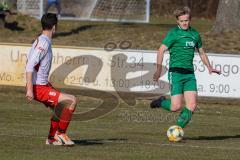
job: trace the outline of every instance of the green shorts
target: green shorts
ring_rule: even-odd
[[[178,94],[182,94],[186,91],[197,91],[197,86],[196,81],[195,74],[185,74],[174,72],[169,72],[168,75],[168,79],[170,84],[171,96],[178,95]]]

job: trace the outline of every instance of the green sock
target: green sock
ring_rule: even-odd
[[[192,117],[192,113],[193,115],[192,111],[185,107],[184,107],[181,112],[178,118],[176,124],[177,122],[177,125],[183,128],[188,124]]]
[[[161,108],[165,109],[166,110],[171,111],[171,100],[169,99],[164,99],[161,103]]]

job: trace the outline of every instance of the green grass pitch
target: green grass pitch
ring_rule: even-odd
[[[102,159],[106,160],[119,159],[137,159],[141,160],[152,159],[188,159],[195,160],[240,159],[240,107],[237,105],[228,105],[200,103],[199,107],[195,113],[191,122],[188,127],[184,129],[186,138],[183,142],[176,143],[172,143],[167,140],[166,131],[169,126],[173,125],[178,113],[169,113],[160,109],[149,109],[149,101],[145,100],[139,100],[135,106],[131,107],[121,102],[115,110],[103,117],[86,122],[74,121],[70,124],[68,134],[77,144],[73,147],[53,146],[46,146],[44,143],[48,133],[50,116],[51,112],[41,104],[37,103],[26,104],[24,93],[14,92],[4,93],[0,92],[0,160],[47,160],[51,159],[66,160],[74,160],[83,159],[87,160]],[[77,112],[82,112],[93,109],[99,102],[99,100],[84,96],[78,96],[79,100]]]

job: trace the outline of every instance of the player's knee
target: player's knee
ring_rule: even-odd
[[[182,106],[181,104],[175,103],[177,104],[172,104],[171,106],[171,110],[172,112],[176,112],[180,110]]]
[[[197,105],[196,102],[192,102],[188,104],[187,103],[187,107],[191,110],[194,111]]]
[[[77,98],[75,96],[71,95],[64,95],[63,100],[58,103],[59,108],[67,107],[68,108],[72,110],[75,110],[77,102]]]

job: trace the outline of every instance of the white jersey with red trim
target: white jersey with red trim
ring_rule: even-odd
[[[44,85],[48,84],[48,80],[49,74],[51,68],[52,60],[53,55],[52,57],[51,41],[47,36],[42,34],[37,38],[33,44],[31,49],[27,57],[26,72],[32,72],[33,74],[33,84],[36,85],[36,84],[40,85]]]

